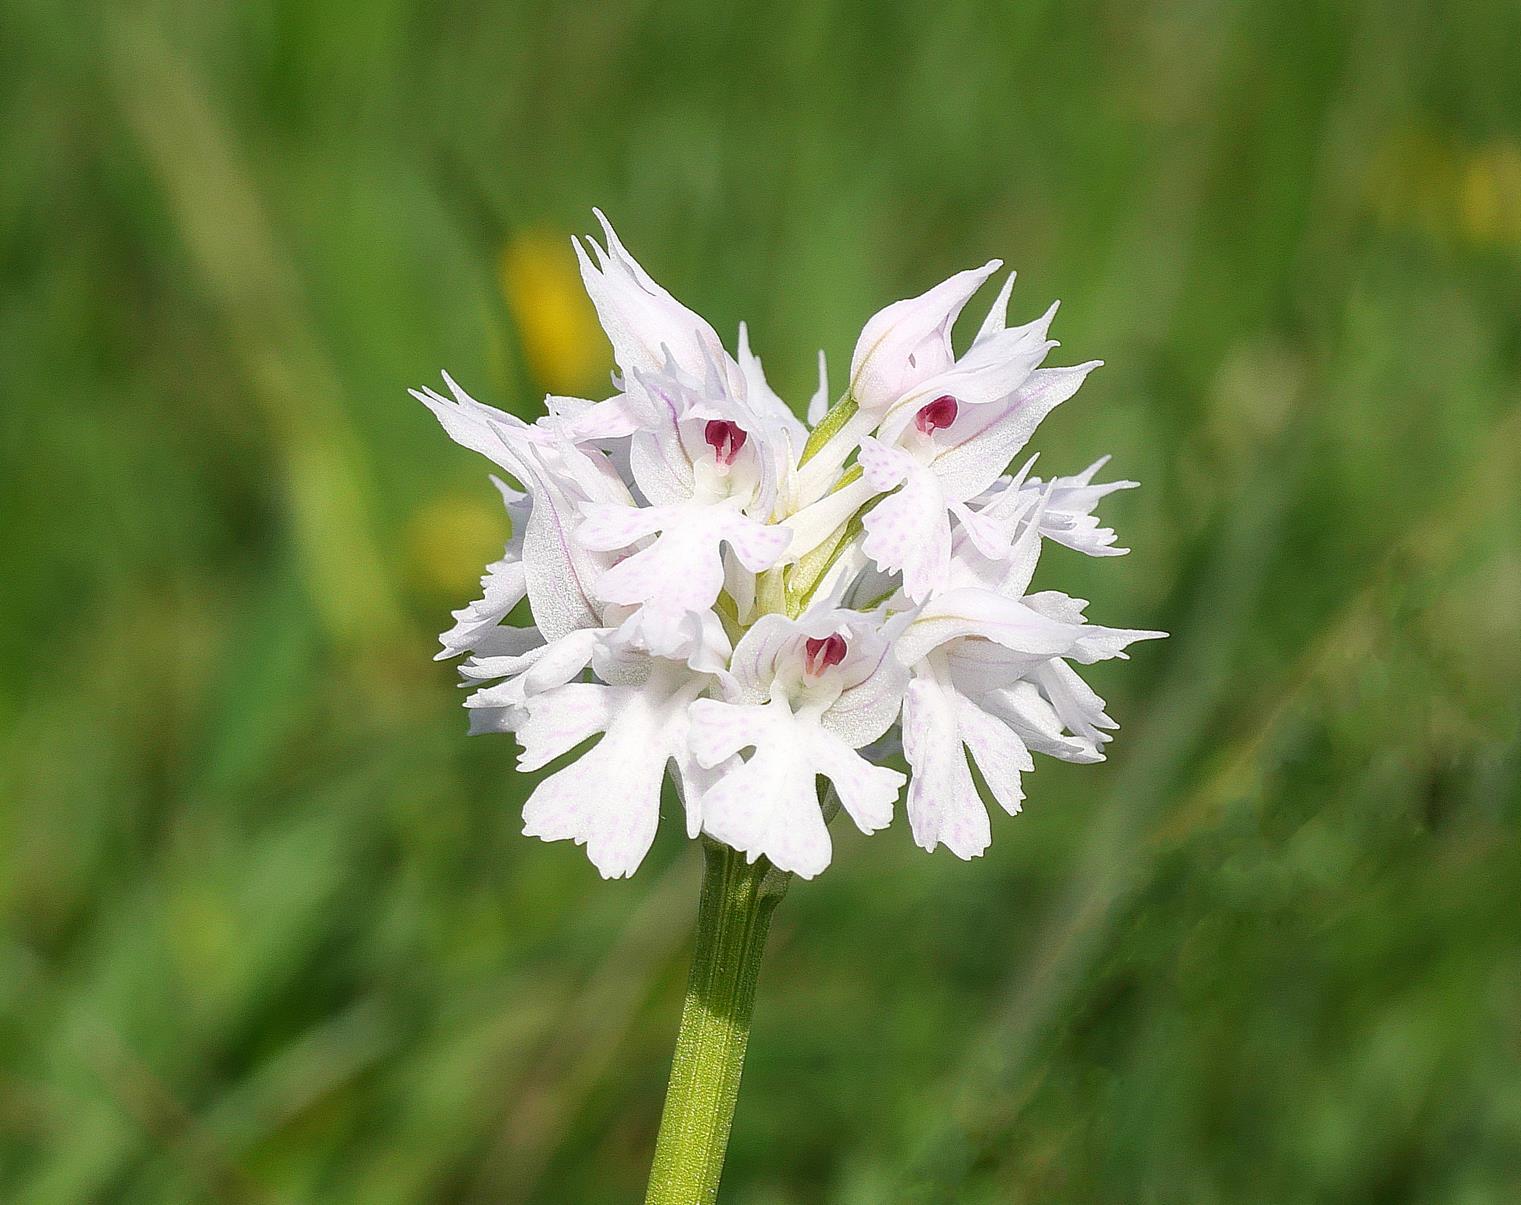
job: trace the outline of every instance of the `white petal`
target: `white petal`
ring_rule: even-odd
[[[1023,601],[1033,609],[1061,622],[1078,625],[1085,624],[1086,600],[1074,598],[1062,592],[1049,590],[1027,594]]]
[[[769,425],[785,432],[799,451],[807,437],[807,430],[767,382],[760,359],[751,352],[747,325],[740,323],[737,360],[744,387],[744,398],[749,407]]]
[[[723,587],[724,569],[721,545],[727,543],[738,559],[754,573],[770,567],[780,559],[791,533],[783,527],[759,523],[727,506],[691,505],[648,509],[621,518],[622,528],[612,532],[613,516],[597,510],[587,521],[604,523],[592,530],[592,538],[618,538],[633,531],[659,530],[654,543],[616,563],[602,575],[595,587],[600,597],[610,603],[647,607],[677,622],[686,614],[710,610]]]
[[[599,645],[606,637],[606,629],[581,629],[518,656],[474,657],[461,666],[462,676],[474,679],[488,679],[504,677],[509,680],[479,690],[467,700],[466,707],[519,706],[536,695],[572,681],[589,665]]]
[[[873,765],[842,740],[823,730],[818,730],[811,735],[809,754],[813,764],[834,786],[844,810],[864,833],[873,833],[891,823],[894,805],[906,779],[902,773],[888,767]]]
[[[630,470],[639,489],[650,503],[659,506],[680,504],[692,498],[695,482],[690,451],[681,438],[681,424],[686,415],[686,398],[675,381],[667,375],[639,373],[636,377],[638,391],[635,395],[640,426],[630,443]]]
[[[668,751],[654,746],[632,725],[622,725],[609,734],[582,758],[545,779],[531,794],[524,808],[524,834],[550,841],[567,839],[586,845],[588,856],[604,878],[632,875],[652,844],[659,820],[659,797]]]
[[[733,650],[721,619],[714,611],[688,612],[678,616],[663,614],[645,606],[635,610],[613,634],[613,644],[685,664],[700,674],[725,674]]]
[[[942,843],[963,860],[982,854],[990,842],[990,821],[972,779],[956,723],[955,692],[930,679],[916,678],[908,687],[903,710],[903,749],[913,771],[909,783],[907,812],[915,842],[923,848],[931,851]]]
[[[1103,699],[1086,684],[1072,668],[1063,661],[1054,660],[1033,675],[1066,728],[1076,736],[1097,746],[1107,742],[1117,725],[1106,713]]]
[[[984,711],[965,697],[957,697],[955,713],[960,739],[966,744],[985,782],[999,804],[1010,816],[1018,813],[1024,796],[1020,785],[1020,773],[1033,770],[1033,761],[1024,743],[1008,726]]]
[[[605,878],[632,874],[648,851],[658,825],[660,796],[668,761],[685,753],[688,703],[708,680],[672,663],[656,661],[644,682],[628,687],[606,687],[576,682],[529,704],[532,714],[519,738],[525,743],[525,757],[536,765],[549,748],[586,738],[586,729],[605,723],[605,736],[579,759],[542,781],[524,807],[525,833],[549,840],[569,839],[587,846],[588,856]],[[691,800],[687,806],[700,809],[700,801]]]
[[[768,698],[778,659],[786,655],[799,641],[796,623],[779,614],[768,614],[759,618],[741,638],[735,648],[728,673],[723,676],[727,697],[735,701],[758,703]]]
[[[951,361],[950,333],[956,319],[970,297],[1001,265],[996,259],[978,269],[961,272],[919,296],[892,304],[879,312],[866,322],[853,353],[850,375],[850,394],[863,410],[882,412],[917,382],[948,367]]]
[[[1020,602],[983,588],[954,589],[931,600],[919,613],[898,642],[897,655],[910,668],[932,650],[952,640],[972,636],[995,643],[1005,649],[1028,656],[1031,668],[1047,659],[1070,651],[1081,637],[1083,627],[1055,620]]]
[[[635,407],[626,394],[620,394],[593,404],[568,419],[561,428],[567,437],[578,442],[629,437],[638,428],[639,422]]]
[[[992,690],[978,698],[978,705],[1008,723],[1031,750],[1066,761],[1078,763],[1093,763],[1105,760],[1095,743],[1067,735],[1055,710],[1040,694],[1034,682],[1023,681],[1005,689]]]
[[[974,344],[994,336],[1007,328],[1007,306],[1017,274],[1011,271],[1006,278],[988,312],[974,340]]]
[[[648,605],[677,615],[710,607],[722,589],[723,573],[719,546],[720,530],[696,507],[688,515],[678,516],[665,513],[661,531],[653,544],[613,565],[597,582],[597,593],[608,602],[630,605]]]
[[[1090,664],[1104,660],[1127,657],[1126,650],[1129,645],[1140,641],[1166,638],[1168,634],[1160,631],[1111,628],[1100,625],[1089,624],[1084,627],[1082,635],[1070,658],[1080,664]]]
[[[582,507],[584,518],[575,531],[576,540],[586,548],[603,551],[620,550],[659,530],[665,513],[664,508],[621,506],[606,504],[588,504]]]
[[[520,707],[501,707],[499,708],[479,708],[468,711],[469,725],[468,730],[470,735],[514,733],[526,720],[526,712]]]
[[[482,579],[483,598],[453,613],[455,624],[439,636],[442,650],[434,659],[441,660],[472,651],[496,629],[509,612],[527,596],[526,568],[517,556],[510,556],[489,565]]]
[[[723,537],[741,563],[753,573],[763,572],[778,563],[787,549],[793,533],[786,526],[762,523],[743,515],[735,514],[724,527]]]
[[[922,602],[934,590],[944,585],[949,575],[951,539],[947,502],[936,473],[915,463],[901,489],[877,502],[862,518],[866,534],[862,548],[883,571],[903,573],[905,594],[916,602]]]
[[[552,640],[573,631],[601,625],[601,610],[592,587],[608,562],[607,555],[587,550],[572,537],[581,517],[568,489],[560,482],[533,469],[525,482],[534,493],[534,506],[525,532],[524,557],[528,595],[534,619],[547,639]]]
[[[573,240],[585,286],[613,348],[615,360],[627,379],[636,370],[658,370],[666,363],[667,351],[688,371],[696,371],[707,354],[722,354],[720,340],[710,325],[657,284],[627,251],[604,216],[597,212],[608,245],[605,250],[590,239],[591,255],[579,240]]]
[[[957,519],[959,528],[981,556],[986,559],[995,560],[1007,557],[1011,548],[1011,532],[1008,525],[975,511],[962,502],[951,502],[948,508]],[[956,541],[953,541],[953,557],[955,553]]]
[[[718,840],[755,858],[765,856],[781,869],[810,879],[826,868],[831,858],[832,846],[817,797],[815,769],[797,744],[773,741],[758,751],[747,761],[735,764],[703,797],[702,829]]]
[[[729,704],[701,698],[690,706],[688,739],[694,756],[702,765],[714,766],[751,747],[754,751],[747,761],[734,761],[702,798],[703,831],[753,857],[765,855],[781,868],[810,878],[828,864],[831,847],[817,797],[816,777],[819,771],[809,756],[817,725],[798,720],[784,702],[778,701],[762,706]]]
[[[847,660],[839,667],[846,684],[838,697],[821,715],[822,725],[852,748],[859,748],[876,740],[889,728],[899,710],[909,674],[892,650],[898,634],[911,617],[904,615],[873,633],[870,619],[856,624],[851,628]]]
[[[870,436],[861,439],[858,457],[865,480],[876,493],[886,492],[894,488],[906,479],[917,466],[917,462],[905,452]]]
[[[770,728],[771,714],[766,705],[733,703],[704,698],[695,700],[689,707],[688,743],[691,753],[700,766],[712,768],[723,763],[743,750],[754,746]]]
[[[544,643],[542,635],[536,627],[519,627],[497,626],[474,637],[472,651],[477,658],[488,658],[520,655]]]
[[[518,468],[520,457],[518,450],[509,441],[519,429],[526,429],[527,425],[516,417],[478,402],[458,390],[450,378],[444,374],[456,394],[454,399],[446,399],[430,388],[408,390],[411,396],[424,404],[435,416],[448,435],[458,444],[485,456],[521,480]]]
[[[1093,479],[1110,458],[1105,455],[1078,475],[1054,477],[1048,484],[1032,477],[1021,492],[1032,494],[1045,493],[1047,501],[1040,527],[1041,536],[1091,556],[1123,556],[1129,550],[1116,546],[1117,536],[1113,529],[1103,526],[1093,513],[1102,499],[1117,491],[1136,487],[1136,482],[1123,480],[1093,485]]]
[[[550,690],[528,701],[526,705],[527,719],[516,732],[522,748],[517,768],[523,772],[539,769],[595,734],[606,731],[612,721],[612,707],[618,701],[620,692],[599,684],[571,682]]]

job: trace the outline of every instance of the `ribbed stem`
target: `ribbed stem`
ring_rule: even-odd
[[[716,1198],[743,1067],[760,961],[773,910],[791,878],[762,858],[749,865],[742,854],[711,840],[705,840],[705,867],[693,960],[645,1205],[710,1205]]]

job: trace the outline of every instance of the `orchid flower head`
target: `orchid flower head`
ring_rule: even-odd
[[[535,422],[474,400],[445,374],[446,392],[412,390],[457,443],[491,460],[508,521],[503,555],[486,567],[479,598],[455,612],[438,656],[459,658],[471,733],[513,733],[524,774],[573,756],[533,785],[523,811],[525,834],[578,843],[604,877],[631,875],[654,845],[663,807],[680,812],[682,830],[809,878],[833,858],[830,822],[838,810],[865,834],[887,828],[902,797],[914,842],[973,858],[992,840],[988,800],[1009,814],[1020,810],[1035,754],[1076,762],[1102,761],[1115,724],[1077,670],[1163,633],[1092,624],[1083,601],[1032,585],[1042,550],[1050,544],[1098,558],[1125,552],[1096,510],[1131,481],[1097,481],[1106,459],[1073,476],[1034,477],[1032,456],[1012,468],[1047,413],[1074,396],[1097,362],[1048,368],[1054,307],[1022,326],[1009,326],[1010,274],[968,346],[958,354],[952,332],[961,311],[1000,266],[993,260],[873,315],[855,344],[845,397],[831,407],[823,353],[805,423],[769,384],[743,323],[731,353],[713,327],[651,278],[598,210],[603,238],[573,241],[583,280],[614,353],[613,393],[600,400],[551,396]]]

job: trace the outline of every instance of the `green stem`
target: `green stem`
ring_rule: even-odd
[[[805,464],[827,444],[858,412],[858,404],[846,392],[824,416],[810,434],[798,459],[799,468]]]
[[[791,877],[762,858],[748,865],[743,854],[711,840],[705,840],[705,866],[694,954],[645,1205],[710,1205],[716,1198],[741,1077],[760,962],[771,916]]]

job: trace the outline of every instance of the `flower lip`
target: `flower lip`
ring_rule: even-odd
[[[821,638],[808,638],[805,643],[805,670],[811,676],[817,676],[832,666],[839,664],[845,658],[848,648],[846,640],[837,633]]]
[[[704,440],[714,451],[715,459],[722,465],[731,466],[747,441],[748,433],[734,422],[720,419],[707,421],[704,430]]]
[[[923,406],[917,413],[914,420],[915,425],[922,434],[929,435],[938,429],[949,427],[956,419],[959,409],[958,401],[952,395],[942,395]]]

